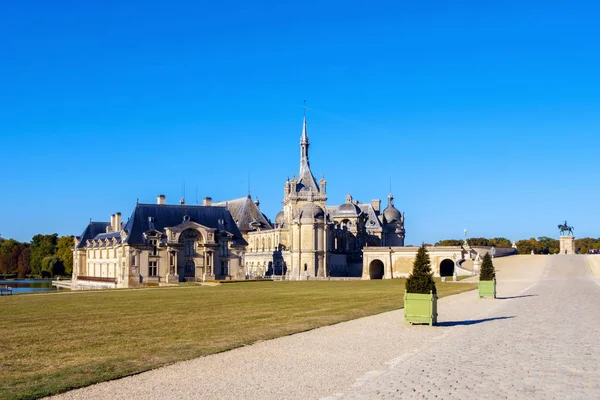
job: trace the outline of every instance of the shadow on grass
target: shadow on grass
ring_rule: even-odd
[[[508,299],[523,298],[528,297],[532,297],[539,296],[536,294],[529,294],[525,295],[512,296],[506,297],[496,297],[496,299],[504,300]]]
[[[497,317],[481,319],[473,320],[456,321],[452,321],[438,322],[437,325],[440,326],[447,326],[451,327],[452,326],[471,325],[497,320],[510,319],[515,317],[513,316],[506,316],[504,317]]]

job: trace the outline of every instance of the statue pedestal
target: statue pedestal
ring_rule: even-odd
[[[575,237],[573,236],[561,236],[560,239],[560,254],[575,254],[575,247],[574,243]]]

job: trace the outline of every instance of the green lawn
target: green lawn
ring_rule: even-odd
[[[0,398],[35,398],[147,370],[168,364],[322,326],[396,309],[403,306],[404,279],[375,281],[267,282],[225,284],[215,287],[195,286],[138,290],[119,290],[11,296],[0,297]],[[477,288],[476,284],[438,283],[438,295],[443,296]]]

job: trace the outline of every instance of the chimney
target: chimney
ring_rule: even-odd
[[[112,214],[110,218],[110,224],[108,228],[107,226],[107,233],[112,232],[114,230],[114,226],[115,214]]]
[[[166,203],[166,196],[163,194],[161,194],[157,196],[157,204],[160,205],[165,205]]]
[[[381,201],[380,199],[374,199],[376,200],[372,200],[371,204],[376,213],[380,213]]]
[[[120,212],[116,212],[118,213],[114,214],[114,218],[113,231],[116,232],[120,232],[121,230],[121,214]]]
[[[179,204],[183,206],[184,204],[185,206],[185,199],[182,197],[179,202]]]
[[[212,198],[210,197],[205,197],[203,200],[202,205],[205,206],[211,206],[212,204]]]

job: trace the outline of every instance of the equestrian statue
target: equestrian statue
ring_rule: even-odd
[[[558,225],[558,228],[560,231],[561,236],[567,233],[572,236],[573,234],[573,230],[574,228],[567,225],[567,221],[565,221],[564,225]]]

